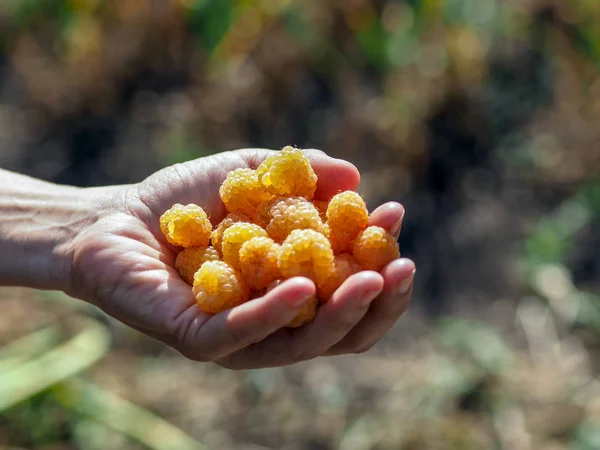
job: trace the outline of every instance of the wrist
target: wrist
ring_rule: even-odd
[[[68,291],[70,287],[73,253],[73,243],[80,232],[96,220],[100,209],[93,190],[57,185],[0,170],[0,285],[14,285],[40,289]]]

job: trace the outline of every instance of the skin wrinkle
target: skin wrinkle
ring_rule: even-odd
[[[173,322],[174,327],[173,331],[183,349],[192,357],[197,358],[200,354],[203,361],[212,361],[218,358],[212,356],[206,348],[205,340],[202,339],[202,334],[206,334],[206,328],[210,327],[210,323],[211,317],[201,316],[197,316],[197,308],[192,304],[188,309],[182,312]],[[189,319],[187,316],[191,316]],[[182,322],[178,325],[176,324]]]
[[[3,221],[14,222],[22,222],[27,221],[29,225],[33,224],[39,226],[39,228],[32,226],[33,230],[38,230],[43,231],[57,229],[67,234],[71,233],[74,228],[86,224],[88,220],[81,218],[74,218],[66,223],[62,217],[63,216],[58,216],[63,220],[59,220],[53,217],[45,217],[40,218],[43,214],[47,214],[49,212],[53,212],[55,208],[48,208],[44,210],[41,209],[39,203],[32,202],[29,206],[17,205],[18,211],[20,214],[11,213],[10,211],[4,213]],[[26,208],[32,209],[34,210],[28,213]],[[49,223],[49,219],[53,221]]]
[[[139,311],[140,317],[134,322],[139,325],[146,323],[152,329],[157,331],[161,330],[162,326],[153,324],[154,320],[158,317],[162,317],[162,305],[155,306],[155,303],[161,301],[157,295],[147,295],[153,292],[161,293],[161,287],[166,284],[166,281],[161,282],[158,286],[146,283],[143,278],[138,280],[132,279],[130,285],[124,285],[119,283],[115,285],[115,289],[120,293],[120,297],[125,298],[132,298],[141,297],[146,299],[145,307]],[[113,303],[107,303],[103,305],[103,310],[109,313],[127,311],[127,308],[124,309],[121,305]],[[168,288],[165,288],[164,293],[168,293]],[[135,304],[126,306],[134,307]],[[131,295],[134,293],[139,295]]]
[[[130,274],[130,271],[129,271],[123,267],[116,267],[113,265],[111,265],[114,276],[118,281],[111,286],[108,291],[106,295],[102,295],[103,299],[98,298],[100,302],[105,301],[104,298],[113,299],[117,299],[120,297],[114,294],[117,292],[122,292],[123,290],[122,283],[126,282],[124,276],[126,274]],[[104,284],[95,282],[98,286],[102,286]]]
[[[185,319],[187,315],[191,315],[193,319],[200,318],[206,319],[206,317],[198,315],[199,311],[192,295],[178,297],[178,299],[183,302],[183,299],[187,297],[189,300],[184,307],[182,304],[182,309],[178,311],[179,307],[175,309],[174,304],[167,305],[166,309],[162,308],[159,303],[157,309],[161,311],[160,316],[151,319],[158,319],[157,324],[151,328],[153,331],[167,334],[171,334],[177,337],[181,335],[185,335],[186,330],[190,323],[189,318]],[[163,282],[160,286],[165,288],[164,296],[173,298],[173,294],[168,287],[168,282]],[[161,298],[155,295],[150,302],[161,302]],[[181,339],[177,338],[182,342]]]
[[[144,213],[147,216],[149,212],[153,214],[148,206],[143,201],[140,194],[142,184],[140,183],[125,190],[116,198],[119,198],[119,204],[123,207],[125,211],[129,213],[133,219],[135,219],[150,230],[152,229],[148,226],[150,222],[149,217],[143,217]],[[141,205],[141,211],[139,210]]]
[[[61,257],[66,253],[68,246],[63,244],[73,239],[74,234],[73,230],[83,226],[87,223],[84,215],[75,215],[73,211],[80,211],[72,205],[80,205],[79,197],[70,194],[74,191],[57,187],[53,190],[63,193],[69,191],[68,202],[64,196],[46,192],[54,185],[43,183],[31,183],[37,187],[42,187],[47,198],[43,200],[39,193],[24,191],[19,185],[23,183],[15,181],[10,186],[15,188],[14,192],[7,192],[0,202],[0,209],[2,213],[0,225],[0,244],[17,246],[13,251],[5,252],[6,255],[11,254],[29,255],[29,260],[21,262],[28,268],[18,266],[19,261],[10,260],[5,262],[11,265],[8,273],[22,271],[24,276],[35,267],[48,266],[43,272],[46,281],[35,281],[42,284],[46,282],[52,286],[58,285],[64,274],[69,272],[70,266],[67,258]],[[0,171],[0,177],[6,176],[7,171]],[[45,252],[50,258],[42,256]]]
[[[95,242],[92,242],[90,251],[97,256],[97,264],[105,264],[108,266],[108,270],[103,274],[107,278],[114,278],[118,280],[112,287],[113,288],[104,295],[108,298],[113,298],[116,291],[119,290],[120,286],[124,279],[124,275],[134,273],[134,271],[129,270],[121,265],[116,265],[112,263],[115,255],[115,249],[112,247],[104,248],[105,243],[101,242],[101,239]],[[84,280],[95,275],[93,271],[84,271],[81,275]],[[101,287],[103,284],[92,279],[88,282],[98,286],[97,293],[101,291]],[[119,250],[119,258],[124,257],[126,260],[127,251]],[[96,297],[101,304],[101,297],[98,293]],[[77,261],[84,266],[85,261]],[[109,235],[108,241],[112,241]],[[94,251],[94,246],[98,249]],[[85,255],[89,258],[90,256]]]
[[[144,313],[155,309],[161,313],[152,319],[158,319],[156,329],[153,325],[152,329],[158,332],[162,332],[173,333],[178,331],[178,322],[187,309],[192,308],[197,315],[200,312],[197,307],[195,300],[187,284],[180,280],[167,279],[162,281],[153,289],[154,295],[150,296],[144,294],[141,298],[146,298],[149,307],[157,303],[157,307],[150,307],[145,310]],[[173,300],[164,303],[164,298]],[[173,287],[173,282],[175,282],[176,288]],[[180,307],[185,309],[178,311]],[[178,294],[180,290],[182,295]]]
[[[157,175],[162,175],[166,177],[166,182],[159,183],[154,179],[150,180],[146,180],[137,186],[137,196],[143,206],[151,214],[145,214],[146,217],[142,219],[148,226],[155,225],[156,220],[155,219],[161,216],[164,211],[162,208],[155,204],[157,199],[172,196],[172,192],[178,190],[180,191],[185,190],[181,187],[173,186],[171,184],[173,180],[171,167],[158,171]],[[137,209],[134,209],[134,213],[138,213]]]
[[[104,220],[106,229],[102,234],[97,237],[103,236],[118,243],[124,237],[130,245],[133,244],[137,245],[142,244],[158,253],[164,254],[164,252],[154,249],[151,244],[157,244],[158,241],[153,234],[148,232],[143,227],[141,231],[132,222],[128,216],[118,216],[114,219],[109,221]],[[119,223],[114,223],[116,221]]]
[[[149,296],[149,306],[152,306],[145,312],[148,314],[154,310],[160,311],[158,325],[155,331],[160,332],[165,332],[178,335],[179,331],[177,324],[179,320],[188,310],[192,309],[197,312],[197,308],[194,299],[190,295],[190,302],[185,310],[178,312],[172,309],[170,304],[165,311],[164,305],[160,303],[162,298],[157,295]],[[157,294],[162,292],[164,296],[168,297],[172,295],[168,280],[164,280],[159,285],[156,291]],[[152,316],[150,313],[151,319],[152,321]]]
[[[168,257],[162,252],[158,251],[147,245],[140,242],[136,242],[135,239],[123,246],[128,246],[128,251],[120,253],[123,255],[131,254],[133,262],[137,259],[137,255],[142,255],[148,263],[161,263],[160,266],[165,270],[169,268],[174,270],[171,263],[174,262],[175,256],[169,256],[167,261],[163,261],[162,258]],[[138,264],[140,261],[136,261]]]
[[[232,326],[228,319],[231,312],[228,312],[225,319],[223,320],[224,324],[223,328],[229,338],[230,339],[225,339],[230,342],[235,346],[246,346],[253,342],[253,339],[245,333],[239,333],[236,328]],[[224,356],[223,355],[215,355],[214,358],[218,359]],[[216,320],[220,320],[217,317]]]
[[[175,247],[168,243],[162,234],[164,242],[158,239],[155,235],[149,231],[136,235],[132,235],[125,236],[134,241],[136,240],[147,247],[158,252],[161,256],[169,259],[169,261],[174,261],[176,256],[177,251],[174,251]],[[158,251],[155,247],[162,247],[165,246]],[[128,233],[125,230],[124,233]]]

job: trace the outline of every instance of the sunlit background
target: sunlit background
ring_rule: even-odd
[[[136,182],[166,165],[236,148],[297,146],[318,148],[354,163],[362,173],[361,191],[371,208],[387,200],[401,201],[407,209],[400,250],[417,262],[417,287],[409,311],[379,345],[366,354],[312,361],[287,368],[240,372],[188,361],[167,348],[104,317],[99,311],[57,294],[4,288],[0,297],[0,447],[16,449],[157,449],[412,450],[429,449],[592,450],[600,448],[600,111],[600,3],[596,0],[439,0],[370,1],[114,0],[0,0],[0,166],[48,180],[84,186]]]

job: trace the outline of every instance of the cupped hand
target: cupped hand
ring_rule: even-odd
[[[289,279],[264,296],[213,316],[203,313],[197,306],[190,286],[183,281],[173,267],[178,249],[167,243],[159,228],[159,216],[175,203],[195,203],[204,208],[215,225],[227,214],[217,191],[229,171],[238,168],[256,168],[271,152],[263,149],[247,149],[214,155],[163,169],[138,184],[95,190],[92,202],[98,218],[83,228],[71,244],[73,264],[69,293],[96,305],[108,314],[129,326],[163,342],[190,358],[199,361],[212,361],[231,369],[259,368],[285,365],[321,356],[363,352],[371,348],[394,324],[407,307],[411,296],[415,267],[412,261],[403,258],[392,262],[380,272],[364,271],[349,278],[320,309],[312,322],[298,329],[285,328],[306,301],[314,295],[316,288],[311,280],[304,278]],[[327,199],[342,190],[356,190],[360,177],[356,168],[348,162],[331,158],[318,150],[308,150],[307,154],[319,179],[315,198]],[[381,226],[398,237],[404,211],[398,203],[387,203],[371,213],[370,224]]]

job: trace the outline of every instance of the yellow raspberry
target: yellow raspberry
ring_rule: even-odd
[[[324,225],[319,215],[318,211],[311,202],[301,197],[292,197],[288,198],[283,198],[273,203],[269,210],[269,215],[271,219],[266,229],[270,237],[279,243],[283,242],[292,231],[298,229],[312,229],[321,233],[324,233]]]
[[[193,284],[194,275],[200,268],[205,261],[218,261],[220,258],[218,252],[212,247],[189,247],[178,253],[175,263],[175,268],[186,282],[191,285]]]
[[[237,270],[240,270],[239,257],[239,253],[242,246],[246,241],[256,237],[268,237],[267,232],[256,224],[241,222],[237,222],[230,227],[224,232],[222,240],[222,248],[223,260],[229,264]]]
[[[341,286],[344,281],[352,275],[361,271],[361,267],[352,255],[348,254],[342,254],[335,256],[333,272],[330,275],[318,289],[318,294],[319,298],[323,303],[330,299],[334,292]]]
[[[328,210],[329,201],[319,200],[313,200],[312,204],[316,207],[323,222],[325,222],[327,217],[326,216],[327,208]]]
[[[213,231],[211,237],[211,241],[214,248],[222,255],[222,241],[224,232],[235,223],[242,222],[251,222],[249,218],[245,214],[230,213],[225,217]]]
[[[319,302],[316,295],[306,302],[291,322],[286,326],[289,328],[297,328],[313,320],[316,315]]]
[[[273,197],[267,190],[258,180],[257,171],[250,169],[237,169],[228,173],[227,177],[221,186],[219,192],[222,200],[229,212],[246,214],[250,216],[254,215],[257,207]]]
[[[296,315],[285,327],[292,328],[297,328],[313,320],[316,315],[319,303],[316,295],[307,301]],[[278,279],[271,283],[267,290],[267,293],[283,282],[285,280]]]
[[[280,272],[278,266],[278,261],[279,245],[275,243],[272,239],[264,237],[255,237],[245,242],[241,247],[239,254],[239,262],[244,279],[251,289],[259,291],[268,287],[269,284],[280,277]]]
[[[249,297],[249,290],[242,278],[233,268],[226,263],[221,261],[209,261],[204,263],[194,276],[193,286],[193,290],[198,306],[205,312],[211,314],[215,314],[239,305],[247,301]]]
[[[329,276],[333,269],[334,258],[330,243],[324,235],[311,229],[305,230],[293,230],[281,246],[278,261],[280,270],[283,277],[288,278],[299,276],[307,277],[315,282],[318,286],[324,282]]]
[[[317,181],[317,177],[312,168],[309,161],[301,150],[290,146],[286,146],[279,152],[269,157],[258,167],[257,172],[260,183],[268,189],[272,194],[282,196],[300,196],[311,200],[316,190]]]
[[[350,252],[352,248],[352,244],[360,232],[364,230],[368,225],[369,215],[365,202],[358,193],[351,191],[345,191],[334,196],[329,203],[327,211],[327,223],[330,228],[330,240],[335,254]]]
[[[382,228],[375,226],[370,226],[360,234],[354,243],[353,252],[353,256],[363,269],[370,270],[379,271],[389,263],[394,260],[400,257],[399,246],[397,240]]]
[[[160,227],[168,242],[174,245],[185,247],[192,247],[207,246],[210,238],[212,226],[205,211],[200,207],[194,204],[185,205],[175,204],[160,217]]]

